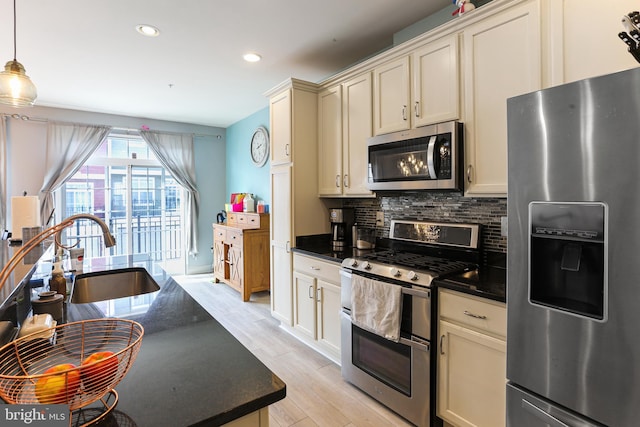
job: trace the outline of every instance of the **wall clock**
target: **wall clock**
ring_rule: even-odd
[[[261,126],[257,128],[252,137],[250,145],[250,154],[252,162],[258,167],[262,167],[266,162],[269,157],[269,138],[267,129]]]

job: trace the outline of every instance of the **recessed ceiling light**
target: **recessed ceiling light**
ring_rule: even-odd
[[[261,56],[259,54],[255,53],[248,53],[243,55],[244,60],[248,62],[257,62],[261,60]]]
[[[157,36],[161,33],[160,32],[158,28],[151,25],[143,24],[141,24],[136,26],[136,30],[141,34],[146,36],[153,37]]]

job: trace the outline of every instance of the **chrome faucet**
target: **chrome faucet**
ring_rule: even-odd
[[[85,213],[73,215],[65,219],[63,222],[71,221],[72,222],[77,219],[89,219],[97,223],[100,227],[102,231],[103,235],[104,243],[106,248],[112,247],[116,245],[115,237],[111,234],[109,229],[107,225],[98,217],[94,215]],[[60,247],[67,248],[69,247],[62,245],[60,238],[64,227],[56,232],[55,239],[56,245]]]
[[[111,234],[107,225],[101,219],[94,215],[90,214],[76,214],[65,219],[60,223],[41,232],[25,243],[16,251],[12,257],[0,272],[0,288],[1,290],[6,281],[21,260],[36,247],[37,247],[47,238],[55,234],[55,244],[60,247],[68,248],[60,243],[61,231],[72,225],[76,219],[89,219],[97,223],[102,230],[105,247],[111,247],[116,244],[115,237]]]

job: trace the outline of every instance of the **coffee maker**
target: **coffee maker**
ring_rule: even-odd
[[[351,208],[335,208],[330,210],[331,234],[331,243],[333,251],[343,251],[351,246],[351,230],[354,220],[354,210]]]

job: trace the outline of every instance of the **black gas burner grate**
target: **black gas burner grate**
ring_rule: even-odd
[[[461,272],[475,268],[475,265],[465,262],[436,257],[420,254],[405,252],[400,252],[389,250],[369,254],[363,257],[365,260],[396,266],[400,266],[418,270],[428,271],[437,276],[443,276],[448,274]]]

